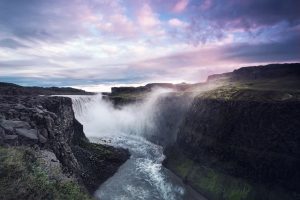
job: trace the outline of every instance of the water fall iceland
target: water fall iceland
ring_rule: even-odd
[[[103,184],[95,193],[96,198],[104,200],[134,199],[149,200],[155,199],[160,200],[200,199],[194,195],[192,189],[184,185],[182,181],[161,165],[165,157],[163,153],[163,147],[169,140],[160,137],[160,131],[171,132],[178,127],[175,125],[167,128],[158,123],[163,112],[159,105],[167,101],[169,95],[173,91],[159,89],[152,92],[146,100],[127,105],[117,109],[111,102],[105,100],[101,95],[87,96],[73,96],[72,99],[76,118],[83,124],[84,131],[91,141],[128,149],[131,155],[130,159],[120,168],[116,174]]]

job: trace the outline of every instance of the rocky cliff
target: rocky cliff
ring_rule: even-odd
[[[300,117],[300,102],[258,102],[211,100],[198,98],[200,99],[195,99],[187,114],[178,134],[177,141],[178,146],[192,160],[210,165],[219,165],[218,168],[233,175],[250,179],[255,177],[255,180],[271,183],[281,184],[292,190],[299,191],[299,186],[300,174],[298,170],[300,167],[300,137],[299,133],[300,127],[299,121]],[[220,163],[231,163],[224,165]]]
[[[298,199],[300,195],[300,175],[299,171],[300,165],[300,106],[299,69],[297,64],[289,65],[271,65],[264,67],[243,68],[231,73],[209,77],[209,82],[219,81],[227,79],[222,85],[212,90],[196,95],[180,126],[175,144],[166,150],[167,158],[164,164],[175,173],[183,178],[186,182],[211,199]]]
[[[0,96],[0,142],[1,148],[5,147],[7,152],[13,151],[14,148],[25,147],[31,149],[34,153],[33,157],[44,161],[38,165],[46,172],[47,176],[55,171],[59,171],[57,176],[64,180],[64,177],[70,177],[80,185],[84,185],[87,190],[91,192],[95,191],[99,185],[116,172],[119,166],[127,160],[129,156],[127,151],[106,146],[89,143],[84,134],[82,126],[75,118],[72,107],[72,102],[70,98],[62,97],[30,96],[17,96]],[[53,163],[59,163],[53,169]]]
[[[208,82],[223,79],[225,78],[230,79],[235,81],[242,80],[242,81],[247,80],[268,79],[273,79],[278,78],[295,76],[298,77],[300,76],[300,63],[289,63],[285,64],[272,64],[261,66],[256,66],[244,67],[237,69],[232,72],[220,74],[217,74],[209,76],[207,80]]]
[[[24,87],[16,84],[10,83],[0,82],[0,95],[91,95],[94,93],[84,91],[84,90],[72,88],[70,87],[60,87],[62,88],[56,87]]]

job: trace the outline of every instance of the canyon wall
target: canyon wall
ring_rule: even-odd
[[[116,172],[119,166],[125,162],[129,156],[128,151],[121,149],[117,149],[107,146],[90,143],[85,136],[82,125],[75,119],[74,113],[72,107],[72,102],[71,98],[61,97],[33,96],[20,96],[22,95],[6,96],[0,96],[0,145],[9,149],[13,147],[28,147],[34,149],[37,156],[43,159],[47,163],[51,164],[45,167],[46,171],[51,167],[53,163],[59,163],[62,172],[61,177],[66,175],[73,178],[77,182],[82,185],[92,194],[99,186],[102,183]]]
[[[205,191],[196,178],[195,173],[199,175],[202,173],[200,168],[204,166],[204,171],[208,168],[219,172],[223,174],[243,179],[248,181],[266,185],[274,188],[278,186],[282,187],[290,191],[299,191],[299,184],[300,176],[299,172],[300,164],[300,122],[299,101],[270,102],[250,101],[242,101],[215,99],[208,99],[197,97],[194,100],[186,114],[185,118],[180,126],[176,142],[173,146],[167,149],[167,159],[165,163],[170,169],[182,177],[188,182],[202,192],[213,199],[226,199],[224,195],[214,196],[212,191]],[[247,198],[251,199],[247,193],[242,199]],[[181,162],[175,162],[181,159],[182,158]],[[259,198],[255,195],[255,199]],[[227,183],[229,184],[229,177]]]

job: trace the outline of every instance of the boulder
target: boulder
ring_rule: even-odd
[[[18,136],[16,135],[5,135],[3,138],[4,144],[8,146],[14,146],[18,145]]]
[[[43,135],[39,134],[38,137],[39,142],[42,143],[46,143],[47,141],[47,140]]]
[[[18,136],[19,135],[5,135],[4,138],[4,140],[17,140]]]
[[[37,130],[35,129],[29,129],[21,128],[17,128],[16,131],[17,134],[31,140],[35,140],[37,141],[38,139],[37,134]]]
[[[15,128],[21,128],[30,129],[30,127],[29,123],[23,121],[13,120],[6,120],[2,119],[0,122],[0,126],[6,130],[7,131],[13,132]]]

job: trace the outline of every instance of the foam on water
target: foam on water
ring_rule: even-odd
[[[148,100],[144,102],[123,107],[122,109],[116,109],[110,102],[103,100],[102,95],[88,96],[73,96],[73,105],[76,117],[83,125],[85,134],[94,142],[109,144],[113,146],[129,149],[131,157],[126,163],[121,166],[117,173],[102,185],[95,194],[95,197],[104,200],[119,200],[124,199],[133,200],[156,200],[175,200],[182,199],[184,194],[184,187],[182,184],[175,182],[170,178],[167,170],[161,165],[164,159],[163,148],[148,141],[145,133],[149,134],[151,129],[156,125],[153,122],[153,118],[158,111],[155,106],[155,104],[159,96],[169,91],[163,90],[158,90],[149,96]]]

